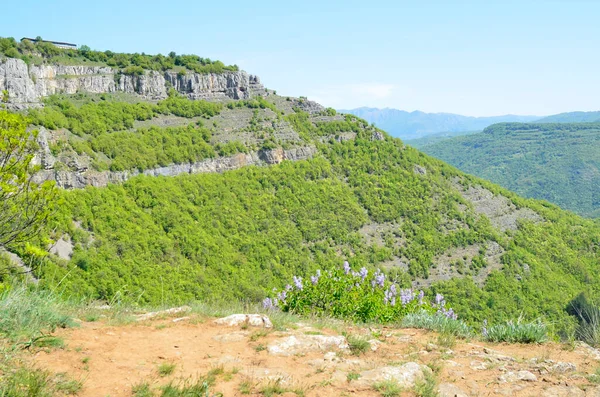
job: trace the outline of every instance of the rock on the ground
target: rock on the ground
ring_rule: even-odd
[[[585,397],[586,393],[580,389],[576,387],[572,386],[552,386],[542,391],[541,397]]]
[[[226,343],[239,342],[245,340],[245,339],[249,334],[249,332],[245,331],[240,331],[236,332],[218,335],[213,336],[212,339],[222,343]]]
[[[180,306],[182,307],[178,307],[159,311],[146,313],[136,316],[136,321],[142,321],[150,319],[158,316],[165,315],[170,315],[189,311],[192,309],[188,306]]]
[[[577,370],[577,366],[575,364],[568,362],[558,362],[551,366],[551,371],[557,373],[563,373],[574,372]]]
[[[247,377],[259,382],[264,381],[278,382],[284,384],[288,384],[291,380],[291,376],[287,373],[282,370],[275,368],[268,368],[252,367],[240,371],[240,374]]]
[[[360,378],[355,382],[359,386],[370,387],[374,384],[385,381],[391,381],[395,382],[402,388],[413,388],[417,382],[423,379],[426,373],[430,373],[431,369],[429,367],[413,362],[409,362],[399,366],[389,366],[377,368],[371,370],[360,372]]]
[[[280,339],[276,340],[270,343],[267,348],[269,353],[273,355],[287,356],[315,351],[325,351],[335,349],[347,349],[348,347],[345,337],[341,336],[309,335],[293,335]]]
[[[466,393],[456,386],[452,384],[448,383],[441,383],[438,387],[438,396],[441,397],[469,397],[467,393]]]
[[[266,316],[259,314],[234,314],[229,316],[215,320],[214,321],[215,324],[229,326],[240,326],[244,325],[258,327],[268,328],[272,328],[273,326],[269,318]]]
[[[528,381],[533,382],[537,381],[537,377],[529,371],[522,370],[524,371],[512,372],[508,372],[504,374],[499,376],[498,380],[502,383],[508,383],[518,381]]]

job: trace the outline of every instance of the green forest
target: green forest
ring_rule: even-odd
[[[466,172],[491,181],[524,196],[549,201],[583,216],[595,218],[600,217],[600,123],[499,123],[486,128],[482,133],[450,138],[418,146],[420,150],[449,163]]]
[[[467,175],[380,132],[384,140],[374,139],[376,129],[354,116],[338,117],[332,112],[329,120],[296,109],[283,116],[306,144],[316,145],[319,152],[311,161],[285,162],[271,167],[248,167],[220,174],[204,174],[163,177],[137,176],[121,185],[60,192],[59,207],[38,240],[12,248],[33,265],[42,285],[60,290],[68,296],[144,304],[175,304],[197,299],[259,301],[276,288],[282,288],[293,275],[306,276],[320,269],[336,268],[346,259],[355,267],[382,268],[390,279],[407,288],[415,278],[428,278],[437,259],[454,248],[497,243],[504,249],[499,270],[492,271],[482,288],[470,277],[487,265],[482,254],[467,263],[467,276],[434,282],[427,292],[430,297],[441,292],[462,319],[475,323],[515,318],[544,319],[560,332],[572,332],[577,321],[565,311],[569,302],[581,292],[599,293],[600,226],[544,201],[525,199],[488,182]],[[85,137],[81,150],[92,149],[115,159],[119,168],[141,168],[198,157],[219,155],[208,139],[209,130],[201,126],[130,129],[132,121],[151,119],[157,114],[179,114],[185,117],[212,115],[222,110],[218,105],[172,97],[156,104],[131,104],[114,101],[74,105],[66,98],[50,100],[44,110],[31,110],[29,122],[53,129],[70,128],[76,136]],[[518,230],[504,232],[493,227],[488,217],[476,213],[473,205],[459,191],[469,186],[482,186],[495,194],[505,196],[518,208],[531,208],[543,218],[542,222],[520,221]],[[61,237],[71,239],[75,248],[70,261],[43,254],[44,248]],[[360,231],[366,225],[393,225],[382,243],[368,242]],[[402,258],[409,264],[406,269],[387,265],[393,258]],[[349,140],[332,139],[342,132],[353,132],[356,138]],[[513,134],[491,129],[485,135]],[[427,172],[414,172],[417,165]],[[262,107],[275,107],[274,101]],[[253,102],[242,106],[260,106]]]

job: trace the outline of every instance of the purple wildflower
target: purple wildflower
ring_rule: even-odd
[[[368,270],[364,267],[363,266],[360,270],[359,275],[361,277],[362,281],[364,281],[368,274]]]
[[[374,278],[374,281],[377,286],[382,287],[384,286],[385,279],[385,275],[379,271],[377,271]]]
[[[435,299],[435,304],[441,307],[445,306],[445,301],[443,295],[437,293]]]
[[[351,270],[350,265],[348,261],[345,261],[343,267],[344,265],[344,272],[346,275],[349,274]]]
[[[269,310],[274,308],[274,305],[272,300],[270,300],[272,299],[268,297],[263,300],[263,308]]]
[[[321,275],[320,269],[319,271],[318,269],[315,276],[311,276],[311,281],[313,285],[316,285],[318,282]]]
[[[422,290],[420,290],[418,296],[419,301],[419,305],[423,305],[424,293]]]
[[[293,279],[293,281],[295,285],[298,290],[303,290],[302,278],[294,276]]]
[[[287,296],[287,290],[282,290],[277,296],[277,298],[281,301],[285,303]]]
[[[405,306],[414,300],[415,296],[412,290],[413,289],[404,289],[400,291],[400,297],[402,305]]]

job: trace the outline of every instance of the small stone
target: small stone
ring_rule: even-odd
[[[557,373],[561,373],[574,372],[577,370],[577,366],[575,364],[568,362],[559,362],[551,366],[551,371]]]
[[[476,370],[485,370],[487,369],[487,365],[484,362],[476,360],[472,360],[470,364],[471,369]]]
[[[441,397],[469,397],[468,394],[463,391],[455,385],[448,383],[441,383],[438,387],[438,396]]]

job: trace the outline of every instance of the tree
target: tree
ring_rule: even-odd
[[[26,241],[35,236],[48,218],[52,211],[52,204],[56,194],[54,182],[34,183],[33,176],[37,169],[32,163],[37,146],[37,131],[27,131],[27,120],[23,116],[0,110],[0,245],[5,247]]]

